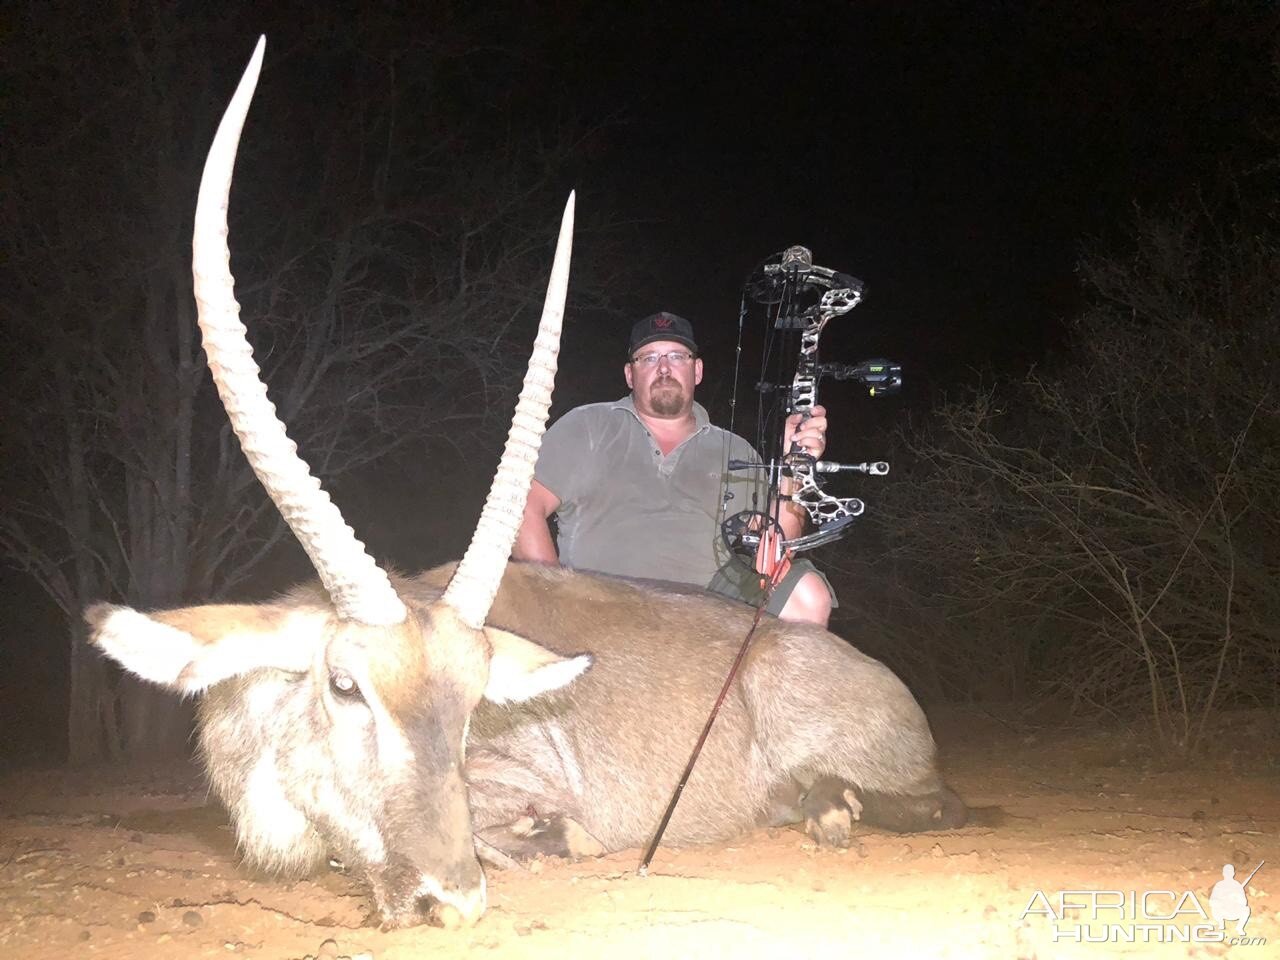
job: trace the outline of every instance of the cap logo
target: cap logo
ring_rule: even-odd
[[[673,321],[671,317],[666,315],[661,315],[654,318],[653,323],[654,326],[661,329],[665,329],[673,325]]]

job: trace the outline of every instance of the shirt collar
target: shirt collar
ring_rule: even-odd
[[[695,401],[693,405],[692,410],[695,420],[695,432],[700,432],[710,426],[709,415],[703,406]],[[629,394],[609,405],[611,409],[627,411],[639,421],[639,417],[635,409],[633,395]]]

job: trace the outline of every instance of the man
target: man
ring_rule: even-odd
[[[705,409],[694,401],[694,390],[704,374],[690,322],[666,311],[642,319],[632,329],[624,375],[632,394],[616,402],[591,404],[573,409],[548,428],[513,553],[514,558],[614,574],[689,583],[754,604],[760,597],[759,575],[732,559],[720,540],[719,525],[724,515],[751,508],[775,510],[752,497],[765,487],[762,471],[726,472],[728,459],[759,460],[746,440],[710,424]],[[771,595],[767,610],[785,619],[826,625],[835,600],[827,580],[807,561],[797,560]],[[788,451],[793,441],[817,459],[825,451],[826,410],[816,405],[807,421],[797,413],[787,420],[783,444]],[[802,534],[807,517],[799,506],[784,499],[778,518],[785,538]],[[559,554],[547,524],[552,513],[558,517]]]

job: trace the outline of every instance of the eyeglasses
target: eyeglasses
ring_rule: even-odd
[[[646,367],[654,367],[665,358],[669,365],[673,367],[682,367],[694,359],[694,355],[685,351],[671,351],[664,353],[651,353],[632,358],[631,363]]]

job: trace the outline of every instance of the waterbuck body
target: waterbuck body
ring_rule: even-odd
[[[686,588],[513,562],[506,570],[485,628],[493,637],[524,637],[546,654],[532,668],[545,674],[524,700],[491,674],[512,672],[504,650],[491,665],[482,638],[447,643],[438,600],[455,569],[451,564],[393,584],[419,628],[352,637],[317,586],[300,589],[277,604],[249,607],[219,605],[148,614],[148,620],[183,631],[167,637],[178,656],[156,666],[122,649],[121,632],[136,641],[144,635],[120,607],[94,611],[98,642],[143,676],[184,689],[209,688],[200,705],[200,745],[214,789],[232,813],[244,856],[269,869],[301,874],[334,856],[369,876],[388,923],[413,922],[422,896],[435,897],[479,880],[472,842],[517,859],[536,854],[573,855],[638,847],[649,840],[754,615],[749,607]],[[933,738],[914,698],[893,672],[820,627],[764,618],[672,819],[664,841],[677,845],[725,839],[759,826],[803,821],[818,842],[846,845],[857,819],[899,830],[943,829],[964,823],[965,808],[936,775]],[[450,865],[425,893],[419,880],[423,865]]]
[[[575,855],[638,846],[649,839],[755,612],[699,591],[506,562],[523,512],[551,396],[568,276],[574,198],[566,206],[539,330],[502,459],[464,559],[411,580],[392,576],[374,563],[301,460],[268,400],[238,315],[226,241],[226,214],[236,148],[263,57],[261,40],[209,149],[195,217],[193,271],[199,323],[212,377],[246,458],[312,561],[321,582],[268,605],[205,605],[150,613],[100,603],[85,612],[93,642],[128,670],[182,694],[200,694],[199,739],[211,782],[231,814],[246,859],[282,874],[301,874],[334,855],[369,879],[384,924],[475,922],[486,908],[485,878],[478,857],[504,865],[538,853]],[[894,674],[821,628],[765,618],[665,836],[673,844],[725,839],[757,825],[799,822],[821,843],[846,844],[858,818],[909,831],[963,823],[966,809],[936,776],[933,741],[919,707]]]

